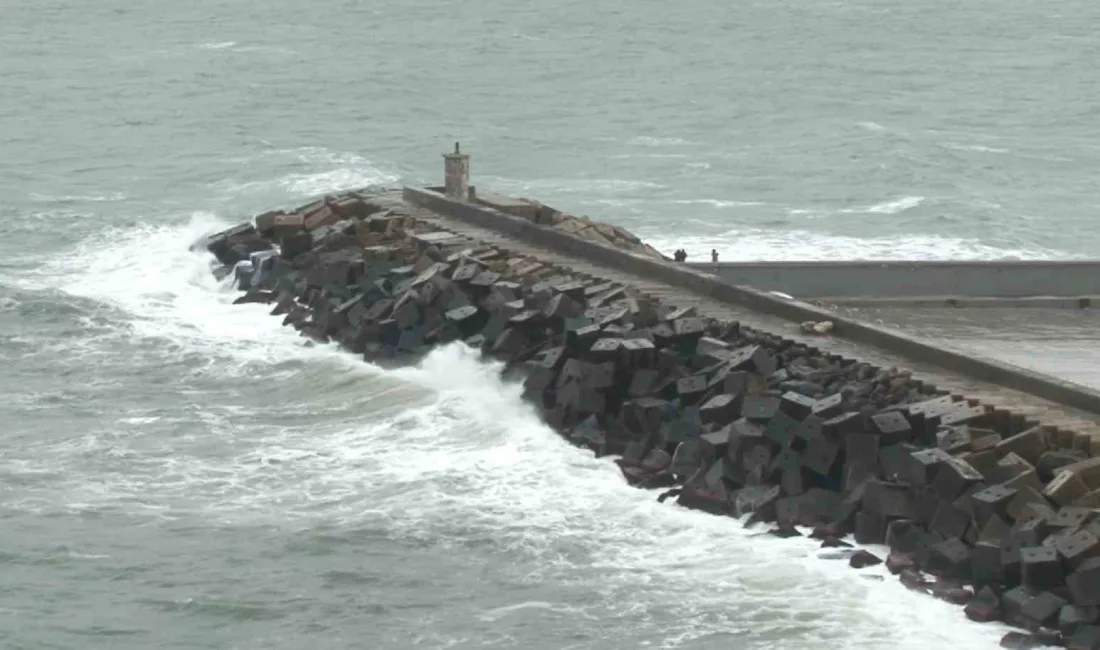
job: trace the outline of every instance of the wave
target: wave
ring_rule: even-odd
[[[276,190],[295,196],[311,196],[327,192],[366,187],[390,186],[402,180],[400,174],[356,153],[339,151],[318,147],[303,147],[291,149],[273,149],[260,153],[259,157],[285,159],[289,166],[305,167],[306,170],[289,173],[277,177],[243,182],[228,179],[219,182],[214,185],[228,195],[266,194]],[[241,163],[253,162],[253,158],[244,158]]]
[[[877,203],[866,207],[858,208],[846,208],[837,210],[838,213],[845,214],[899,214],[920,205],[925,202],[925,197],[921,196],[906,196],[898,199]]]
[[[897,214],[918,206],[924,202],[925,198],[921,196],[908,196],[893,200],[875,204],[865,209],[866,213],[891,214]]]
[[[766,205],[761,202],[712,199],[703,198],[705,199],[694,199],[674,200],[670,203],[682,205],[705,205],[716,208],[740,207],[759,206]]]
[[[47,195],[35,193],[31,193],[29,196],[32,200],[40,202],[59,203],[112,202],[124,201],[129,197],[125,194],[120,192],[113,192],[108,194],[96,195]]]
[[[664,137],[642,136],[638,136],[628,139],[627,144],[632,145],[657,147],[666,146],[678,146],[692,144],[688,141],[677,137]]]

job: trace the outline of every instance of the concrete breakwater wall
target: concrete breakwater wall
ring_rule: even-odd
[[[955,297],[1015,298],[1034,297],[1083,297],[1100,295],[1100,260],[1053,261],[1043,260],[918,261],[774,261],[710,263],[693,261],[688,265],[700,271],[714,274],[728,282],[753,286],[762,290],[782,292],[802,298],[838,299],[876,297],[902,298]]]
[[[245,292],[237,302],[274,304],[273,313],[314,341],[338,343],[372,361],[412,362],[433,346],[460,341],[504,362],[548,424],[572,442],[616,459],[626,480],[690,508],[767,523],[778,536],[798,535],[802,525],[858,567],[883,561],[864,551],[844,551],[848,534],[859,544],[889,544],[888,566],[908,586],[964,605],[972,620],[1002,619],[1035,630],[1034,640],[1095,648],[1100,639],[1100,459],[1091,457],[1090,437],[1031,425],[921,384],[903,370],[878,368],[732,323],[700,318],[690,310],[647,300],[628,287],[581,275],[420,224],[389,197],[350,193],[284,213],[271,211],[201,243],[219,260],[218,275],[233,274]]]

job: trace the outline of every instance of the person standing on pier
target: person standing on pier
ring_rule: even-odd
[[[716,249],[712,249],[711,253],[711,257],[712,263],[717,263],[718,261],[718,253]]]

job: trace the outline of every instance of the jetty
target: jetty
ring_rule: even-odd
[[[841,552],[854,569],[883,562],[906,586],[963,606],[962,614],[978,622],[1002,620],[1027,630],[1006,636],[1006,643],[1100,648],[1100,393],[1065,380],[943,346],[818,305],[776,295],[705,264],[677,264],[620,227],[573,215],[533,200],[481,192],[469,182],[469,158],[456,148],[445,156],[443,187],[353,190],[318,198],[305,205],[267,212],[193,245],[213,256],[212,272],[243,291],[237,303],[261,303],[311,341],[335,344],[372,362],[414,363],[436,345],[463,344],[501,362],[549,426],[575,444],[616,461],[626,481],[664,501],[761,526],[778,537],[809,534]],[[886,558],[858,547],[887,545]]]

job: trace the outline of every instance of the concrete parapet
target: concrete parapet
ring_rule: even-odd
[[[931,296],[981,298],[1020,298],[1044,296],[1076,297],[1100,294],[1100,260],[979,260],[965,261],[945,260],[917,261],[776,261],[709,263],[688,263],[695,270],[713,274],[732,284],[752,286],[762,290],[778,291],[804,299],[811,298],[833,299],[878,297],[901,298],[917,298]]]

